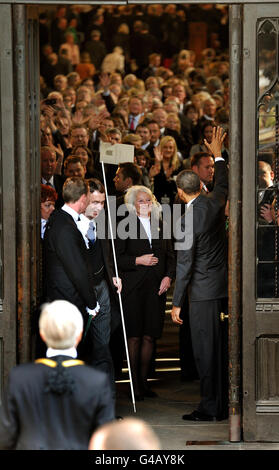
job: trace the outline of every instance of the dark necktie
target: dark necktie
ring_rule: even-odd
[[[131,131],[135,130],[135,119],[132,115],[130,125],[130,130],[133,130]]]

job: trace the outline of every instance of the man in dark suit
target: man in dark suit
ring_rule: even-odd
[[[276,274],[274,265],[270,263],[263,263],[263,261],[268,261],[276,259],[276,246],[274,229],[271,228],[275,223],[272,212],[277,196],[277,190],[274,184],[274,173],[272,167],[272,154],[264,153],[260,154],[258,164],[258,203],[257,207],[258,223],[259,224],[257,232],[257,257],[260,262],[257,266],[257,293],[258,297],[273,297],[274,295]]]
[[[183,416],[184,420],[201,421],[212,421],[216,419],[223,419],[227,417],[227,389],[226,378],[227,368],[226,353],[223,334],[220,315],[226,303],[227,293],[227,270],[225,240],[224,212],[228,190],[227,169],[224,160],[220,157],[224,136],[220,127],[214,133],[210,149],[215,158],[215,185],[213,190],[208,196],[201,194],[202,184],[197,174],[191,171],[185,170],[179,174],[176,181],[180,199],[187,204],[185,214],[181,219],[181,232],[184,236],[183,242],[176,242],[177,256],[176,283],[173,297],[172,320],[181,326],[182,322],[180,315],[182,305],[188,290],[189,302],[189,313],[193,350],[200,379],[200,386],[201,400],[197,410]]]
[[[118,167],[113,181],[114,181],[117,199],[116,200],[116,206],[117,208],[124,204],[124,198],[126,193],[130,187],[136,185],[140,185],[142,181],[142,172],[140,168],[137,164],[130,162],[123,162],[125,163],[120,163]]]
[[[64,203],[62,195],[62,190],[65,179],[62,175],[56,174],[55,173],[57,162],[55,149],[49,146],[42,146],[41,149],[41,183],[52,187],[56,191],[58,195],[58,199],[57,199],[55,204],[56,208],[60,208]]]
[[[146,148],[145,150],[147,150],[150,156],[152,162],[154,162],[155,158],[154,148],[158,146],[160,142],[161,137],[161,133],[159,124],[153,119],[147,123],[147,126],[149,130],[150,134],[150,143]]]
[[[258,160],[258,186],[259,190],[258,195],[258,215],[260,215],[260,210],[263,205],[268,204],[272,204],[275,196],[274,179],[274,173],[272,169],[272,165],[267,161],[263,160]]]
[[[83,320],[78,308],[66,301],[59,300],[43,306],[39,322],[40,333],[47,346],[47,357],[39,359],[34,363],[18,365],[10,371],[9,381],[0,410],[0,449],[33,450],[87,450],[92,433],[101,425],[115,419],[112,397],[107,376],[103,373],[85,365],[82,361],[76,359],[77,355],[76,347],[82,336]]]
[[[85,211],[89,201],[89,190],[88,183],[81,178],[76,177],[66,179],[63,188],[63,198],[65,202],[62,208],[54,211],[51,216],[45,231],[44,242],[45,288],[47,302],[60,299],[67,300],[77,306],[83,315],[86,321],[88,314],[96,314],[95,308],[98,307],[95,293],[91,287],[88,268],[88,257],[86,243],[77,225],[81,213]]]
[[[95,66],[97,71],[99,71],[101,67],[102,62],[107,53],[107,50],[105,45],[103,41],[101,41],[101,34],[99,30],[95,29],[94,28],[91,32],[90,36],[90,40],[87,41],[84,46],[84,50],[90,54],[91,61],[94,65]]]
[[[215,165],[213,156],[206,152],[198,152],[191,156],[190,164],[192,171],[196,173],[199,177],[202,184],[202,193],[205,194],[209,193],[212,189],[214,179]]]
[[[143,115],[143,106],[142,99],[138,96],[131,96],[128,103],[129,109],[128,120],[129,126],[129,130],[134,133]]]
[[[121,280],[116,278],[113,263],[112,252],[108,235],[108,229],[106,221],[106,213],[104,209],[105,203],[105,190],[103,184],[98,180],[93,178],[88,180],[90,191],[90,199],[84,215],[81,215],[81,220],[86,234],[91,223],[94,233],[88,242],[88,251],[90,275],[96,296],[100,305],[100,309],[97,316],[92,320],[87,336],[87,345],[86,358],[88,363],[105,372],[109,375],[113,393],[114,396],[114,375],[113,364],[109,348],[111,333],[111,327],[113,328],[120,323],[120,315],[116,308],[118,300],[116,294],[116,288],[121,292]]]

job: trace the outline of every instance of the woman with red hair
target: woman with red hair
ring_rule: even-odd
[[[44,237],[44,233],[47,221],[55,208],[55,203],[58,197],[57,193],[56,193],[55,189],[50,186],[42,184],[41,185],[41,236],[42,240]]]

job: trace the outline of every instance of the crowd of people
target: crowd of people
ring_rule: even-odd
[[[144,184],[154,192],[158,202],[174,203],[176,190],[173,180],[182,168],[191,168],[191,156],[195,153],[204,151],[203,138],[210,140],[214,124],[220,125],[227,130],[229,117],[229,67],[223,21],[228,8],[218,9],[214,6],[151,5],[147,7],[126,6],[90,7],[85,12],[81,7],[70,9],[58,8],[54,17],[43,13],[41,19],[45,34],[41,34],[41,84],[42,106],[41,121],[42,145],[51,145],[56,153],[57,163],[55,173],[66,176],[74,171],[68,169],[67,156],[82,157],[86,177],[96,177],[103,180],[99,160],[99,140],[129,144],[135,147],[135,162],[142,168]],[[214,33],[208,28],[208,44],[214,46],[204,49],[199,56],[187,48],[187,26],[191,21],[204,20],[213,17],[217,20]],[[115,194],[112,169],[107,171],[109,194]],[[229,146],[229,133],[223,147],[223,154],[228,162]],[[70,51],[76,50],[74,61]],[[171,41],[175,30],[176,41]],[[120,50],[113,52],[113,45]],[[89,61],[83,62],[84,54]],[[76,161],[75,168],[81,166]]]
[[[227,6],[148,5],[60,7],[42,12],[40,18],[41,76],[41,180],[42,302],[66,301],[79,309],[83,319],[83,332],[63,353],[93,366],[106,376],[109,399],[105,405],[104,421],[112,420],[115,401],[115,377],[121,369],[124,351],[120,303],[122,298],[135,401],[158,396],[149,386],[148,378],[152,367],[157,339],[162,335],[167,294],[175,283],[173,299],[172,319],[182,330],[189,318],[193,346],[192,356],[201,385],[201,402],[198,409],[182,419],[197,421],[227,418],[226,364],[221,346],[225,340],[217,319],[221,309],[225,310],[227,276],[225,222],[225,209],[228,194],[227,171],[229,160],[229,82]],[[188,214],[193,209],[194,230],[192,234],[192,246],[176,250],[173,233],[162,218],[162,208],[165,204],[172,214],[175,204]],[[133,146],[134,160],[115,164],[101,164],[100,147],[101,142]],[[198,55],[188,47],[190,23],[202,22],[207,24],[207,47]],[[61,374],[61,345],[53,352],[44,336],[37,334],[37,357],[54,357]],[[116,197],[116,231],[113,247],[108,235],[107,195]],[[124,236],[125,220],[129,220],[130,232]],[[195,323],[196,317],[204,327],[203,334]],[[57,367],[51,363],[43,362],[44,367]],[[187,336],[180,335],[181,345]],[[192,350],[191,338],[186,347]]]

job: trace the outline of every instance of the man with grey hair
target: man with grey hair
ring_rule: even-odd
[[[178,195],[185,204],[185,214],[181,219],[181,232],[184,236],[183,243],[177,243],[177,257],[176,282],[173,297],[172,318],[174,323],[179,325],[183,324],[180,314],[188,290],[189,304],[189,315],[194,357],[199,375],[201,400],[197,410],[183,416],[183,420],[200,421],[209,421],[225,419],[227,415],[227,397],[226,376],[228,364],[226,362],[226,351],[222,351],[223,343],[226,333],[220,324],[220,314],[226,304],[227,292],[227,267],[226,258],[224,212],[228,192],[227,169],[224,161],[221,157],[222,144],[225,137],[222,128],[214,128],[213,138],[211,144],[206,143],[208,148],[215,157],[215,185],[213,190],[208,196],[201,194],[202,184],[197,174],[188,170],[182,171],[177,178]]]
[[[90,283],[90,274],[88,264],[88,258],[86,242],[78,226],[80,220],[80,216],[85,210],[89,202],[89,187],[87,182],[79,177],[67,178],[63,186],[63,198],[65,202],[62,208],[53,212],[46,227],[44,242],[45,291],[45,297],[46,301],[60,300],[66,300],[77,306],[86,320],[89,314],[95,315],[99,307],[96,298],[94,291]]]
[[[58,300],[50,303],[43,305],[39,321],[40,334],[48,347],[46,357],[38,359],[33,363],[19,365],[10,372],[8,384],[0,410],[0,449],[33,450],[86,450],[93,432],[101,425],[114,420],[114,408],[107,376],[103,373],[85,365],[82,361],[76,359],[77,355],[76,348],[82,336],[83,326],[83,319],[77,307],[65,300]]]

